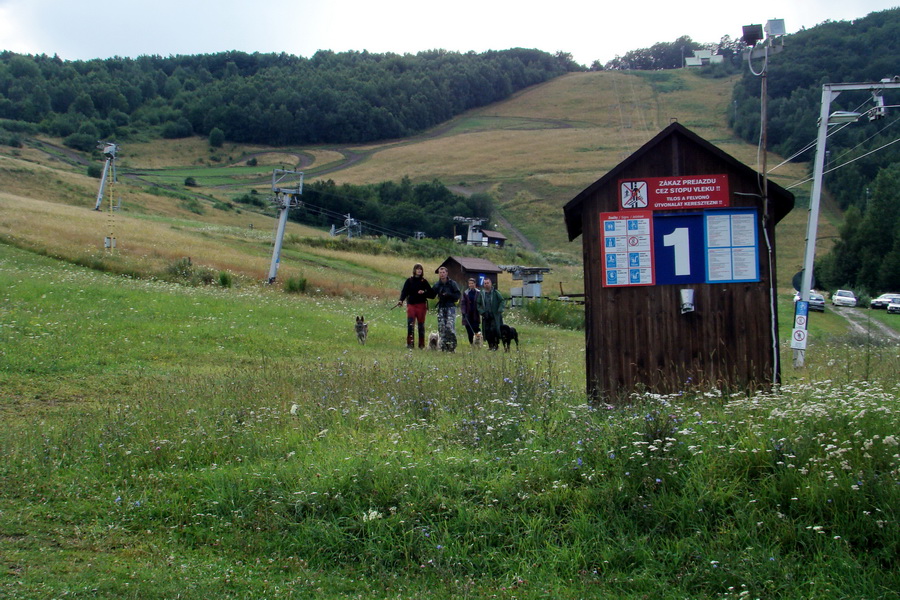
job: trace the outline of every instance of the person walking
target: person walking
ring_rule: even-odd
[[[407,304],[407,349],[413,349],[415,340],[414,334],[417,324],[418,336],[418,347],[423,350],[425,346],[425,319],[427,312],[427,300],[434,297],[430,284],[424,277],[424,267],[417,262],[413,267],[412,274],[404,283],[397,306],[401,306],[405,300]]]
[[[480,293],[476,286],[476,280],[473,278],[469,278],[467,283],[469,287],[461,294],[460,305],[460,312],[470,345],[473,344],[474,334],[480,332],[480,318],[477,307],[477,298]]]
[[[502,316],[505,306],[505,300],[498,290],[494,290],[492,280],[485,278],[482,290],[477,298],[477,308],[482,320],[481,326],[485,340],[488,344],[489,350],[498,350],[500,341],[500,328],[503,324],[503,320]]]
[[[447,267],[441,266],[438,270],[439,279],[432,288],[433,297],[438,298],[437,313],[441,351],[454,352],[457,345],[457,341],[455,329],[456,305],[461,296],[461,292],[456,282],[449,278]]]

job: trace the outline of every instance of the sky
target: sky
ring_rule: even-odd
[[[850,20],[900,5],[900,0],[759,0],[748,2],[645,0],[641,1],[567,0],[452,0],[448,3],[425,0],[192,0],[115,0],[108,2],[77,0],[0,0],[0,49],[25,54],[55,54],[66,61],[98,58],[202,54],[233,50],[267,53],[271,52],[310,57],[318,50],[411,53],[434,49],[481,52],[519,47],[570,53],[576,62],[589,67],[596,59],[604,63],[631,50],[649,47],[658,42],[672,42],[685,34],[697,43],[716,43],[726,34],[739,39],[742,25],[762,24],[771,19],[784,19],[787,34],[828,21]]]

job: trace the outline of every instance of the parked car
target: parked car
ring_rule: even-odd
[[[838,290],[831,296],[832,304],[836,306],[855,307],[857,304],[857,299],[854,293],[849,290]]]
[[[825,299],[823,295],[815,292],[810,292],[809,299],[809,310],[823,312],[825,311]],[[800,300],[800,294],[798,291],[793,298],[795,303]],[[899,294],[897,298],[900,298]]]
[[[887,312],[891,314],[896,313],[900,313],[900,298],[895,298],[888,304],[887,308]]]
[[[894,293],[885,293],[874,299],[870,303],[870,308],[875,309],[882,309],[886,308],[890,304],[892,300],[896,299],[900,299],[900,294]]]

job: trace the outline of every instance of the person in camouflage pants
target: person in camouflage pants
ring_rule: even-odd
[[[432,292],[438,300],[437,316],[438,320],[438,329],[440,340],[440,350],[450,352],[454,352],[457,345],[457,341],[455,329],[456,305],[462,295],[458,284],[449,278],[447,268],[443,266],[438,269],[439,279],[432,288]]]

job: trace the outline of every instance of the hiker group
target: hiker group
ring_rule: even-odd
[[[407,310],[407,349],[415,349],[416,333],[418,338],[418,349],[431,348],[453,353],[457,347],[456,324],[456,311],[458,302],[462,321],[470,344],[477,345],[482,335],[490,350],[498,350],[506,300],[493,286],[493,281],[486,276],[480,289],[475,278],[468,278],[466,290],[461,290],[457,283],[450,278],[446,267],[442,266],[437,269],[438,281],[432,286],[424,276],[424,266],[418,263],[413,266],[412,274],[405,282],[401,291],[398,306],[406,302]],[[429,299],[437,299],[437,316],[438,332],[426,341],[425,322]]]

